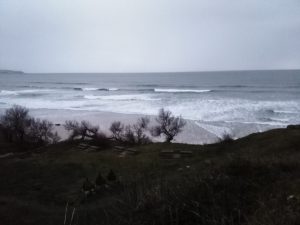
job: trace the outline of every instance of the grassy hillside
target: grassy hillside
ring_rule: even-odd
[[[72,224],[174,224],[271,224],[300,224],[300,129],[277,129],[262,133],[254,134],[235,141],[228,140],[217,144],[202,146],[198,145],[170,144],[156,143],[134,148],[138,154],[121,154],[112,148],[89,152],[79,149],[76,142],[64,142],[49,146],[30,153],[19,153],[0,159],[0,218],[1,224],[9,225],[16,224],[63,224],[66,216],[65,224],[70,224],[73,212]],[[106,185],[99,186],[94,194],[85,196],[81,189],[86,179],[94,182],[99,172],[105,177],[111,169],[116,173],[117,181],[106,181]],[[192,157],[178,158],[177,151],[192,151]],[[15,150],[13,146],[0,144],[2,154]],[[164,158],[160,156],[161,151],[174,151],[173,158]],[[68,209],[65,216],[67,203]]]

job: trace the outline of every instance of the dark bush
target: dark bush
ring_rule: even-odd
[[[106,148],[110,147],[112,143],[111,142],[111,138],[108,137],[105,133],[99,132],[97,134],[93,136],[91,142],[92,144],[97,146],[99,147]]]
[[[99,127],[97,126],[92,126],[89,122],[85,121],[81,121],[80,123],[77,121],[74,120],[70,121],[66,121],[64,126],[66,130],[71,132],[70,136],[69,137],[70,140],[78,139],[82,141],[86,140],[90,142],[90,143],[99,147],[106,148],[110,146],[111,144],[111,138],[107,137],[108,136],[104,133],[99,131]]]
[[[234,141],[234,139],[233,139],[231,134],[227,133],[224,133],[220,139],[219,143],[220,142],[225,143],[230,143]]]
[[[23,142],[33,119],[29,116],[28,112],[30,112],[26,108],[16,105],[11,108],[6,110],[3,116],[1,116],[1,122],[3,129],[5,133],[5,136],[9,142]]]
[[[151,142],[151,140],[146,134],[148,127],[149,122],[150,122],[149,118],[145,117],[140,117],[135,125],[128,125],[126,126],[119,121],[113,122],[110,128],[110,130],[112,133],[112,138],[116,141],[118,142],[132,145],[137,144],[146,144]]]
[[[97,126],[92,126],[89,122],[85,121],[81,121],[80,124],[78,121],[72,120],[67,120],[64,126],[66,130],[71,132],[69,139],[73,140],[78,138],[82,140],[84,140],[87,138],[95,139],[98,134],[99,127]]]
[[[23,143],[31,145],[38,145],[38,146],[56,142],[60,139],[57,133],[53,133],[53,125],[50,121],[44,120],[36,119],[30,116],[28,112],[29,112],[27,108],[20,106],[16,105],[11,108],[6,110],[4,114],[0,120],[5,139],[10,142],[20,143],[20,146],[24,146]]]
[[[107,173],[107,177],[106,177],[108,181],[113,182],[117,180],[117,178],[114,172],[112,171],[114,170],[110,170],[108,174]]]
[[[95,183],[98,187],[99,186],[106,184],[106,181],[103,177],[101,173],[102,172],[99,172],[96,179]]]
[[[35,119],[31,119],[31,123],[29,128],[28,131],[28,140],[29,138],[30,142],[35,143],[41,145],[49,143],[55,143],[59,141],[61,139],[60,138],[57,133],[58,132],[53,133],[53,124],[50,122],[46,120]]]
[[[171,111],[165,110],[162,107],[159,112],[158,117],[157,115],[156,120],[158,124],[157,126],[152,127],[151,132],[152,135],[156,137],[163,135],[165,136],[165,142],[171,142],[177,134],[178,135],[181,131],[182,133],[182,128],[186,125],[186,121],[181,117],[182,116],[178,117],[173,116]]]
[[[123,138],[124,126],[120,121],[116,121],[111,124],[110,131],[112,132],[112,136],[114,140],[121,142],[123,141]]]

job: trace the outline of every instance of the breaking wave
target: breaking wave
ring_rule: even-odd
[[[109,95],[105,96],[89,95],[85,95],[84,97],[85,99],[94,100],[98,99],[101,100],[106,100],[123,101],[157,101],[162,99],[156,98],[151,97],[153,96],[141,95]]]
[[[82,88],[77,87],[73,88],[73,90],[82,91],[117,91],[120,89],[116,88],[98,88],[92,87]]]
[[[154,91],[157,92],[161,92],[176,93],[201,93],[210,92],[213,90],[207,90],[197,89],[199,90],[193,89],[167,89],[155,88]]]
[[[37,94],[40,94],[51,91],[53,90],[46,89],[48,90],[44,89],[31,89],[29,90],[21,90],[15,91],[5,90],[1,90],[0,92],[0,96],[11,96],[9,95],[13,96],[20,95]]]

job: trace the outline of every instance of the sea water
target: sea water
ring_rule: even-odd
[[[172,111],[175,115],[179,115],[194,122],[195,124],[220,137],[227,132],[236,138],[254,132],[300,123],[300,70],[282,70],[280,71],[245,71],[174,73],[137,73],[115,74],[111,73],[97,74],[73,73],[63,74],[0,74],[0,113],[15,104],[24,106],[30,109],[49,110],[67,110],[71,113],[79,110],[92,111],[113,112],[127,114],[136,114],[155,115],[163,107]]]

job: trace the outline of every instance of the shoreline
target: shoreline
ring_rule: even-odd
[[[79,121],[85,120],[96,126],[99,126],[100,130],[106,133],[110,133],[109,129],[112,122],[116,121],[120,121],[126,125],[129,124],[134,124],[139,117],[146,116],[150,118],[150,126],[155,124],[155,115],[132,114],[128,114],[112,112],[100,111],[75,110],[43,109],[30,109],[30,114],[35,117],[48,120],[55,124],[60,124],[60,126],[55,126],[55,130],[63,140],[67,139],[69,134],[64,128],[63,125],[66,120],[75,120]],[[187,123],[183,130],[179,135],[175,137],[174,143],[197,144],[210,144],[218,142],[224,134],[229,134],[233,139],[237,139],[253,133],[257,133],[278,128],[285,128],[282,126],[265,126],[253,123],[251,126],[241,123],[226,123],[225,127],[225,122],[213,123],[202,122],[193,120],[185,119]],[[162,142],[163,138],[152,138],[154,142]]]
[[[60,124],[60,126],[55,126],[55,131],[57,131],[60,137],[64,140],[68,138],[69,133],[64,129],[63,125],[66,120],[75,120],[79,121],[85,120],[91,123],[92,125],[99,126],[100,130],[106,133],[110,133],[109,129],[112,122],[116,121],[120,121],[126,125],[133,124],[137,121],[137,119],[143,116],[149,117],[150,121],[149,127],[155,125],[155,116],[151,115],[135,114],[129,114],[109,112],[100,111],[94,112],[96,111],[72,110],[53,110],[56,114],[47,113],[43,110],[36,110],[32,109],[34,110],[30,110],[30,114],[37,118],[46,119],[50,121],[54,124]],[[175,143],[198,144],[207,144],[214,143],[220,139],[216,135],[201,127],[196,124],[195,121],[190,120],[186,120],[187,123],[182,132],[176,136],[173,142]],[[161,142],[164,140],[161,138],[155,138],[151,137],[154,142]]]

